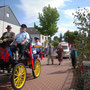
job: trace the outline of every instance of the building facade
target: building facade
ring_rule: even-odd
[[[27,28],[27,31],[32,39],[32,43],[36,43],[35,42],[34,38],[36,37],[40,39],[39,40],[43,47],[47,47],[48,45],[48,38],[50,37],[46,36],[43,35],[39,33],[41,32],[38,32],[38,30],[34,28]]]
[[[20,31],[20,24],[13,12],[9,6],[0,6],[0,37],[1,37],[3,33],[7,31],[6,29],[7,25],[11,25],[12,29],[12,31],[16,34],[18,34]]]

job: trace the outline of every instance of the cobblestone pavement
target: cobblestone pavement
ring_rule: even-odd
[[[24,87],[23,86],[22,90],[70,90],[71,88],[73,77],[73,70],[71,65],[71,61],[67,59],[64,59],[61,64],[62,65],[58,65],[58,60],[56,59],[54,59],[54,65],[46,65],[47,63],[47,58],[44,58],[41,62],[41,73],[39,77],[35,79],[33,78],[32,73],[30,69],[27,69],[27,80]],[[12,90],[12,89],[9,83],[5,84],[7,83],[2,84],[4,85],[0,84],[0,90]]]
[[[45,65],[47,64],[47,60],[46,58],[42,61],[41,62],[42,66],[41,67],[41,73],[39,77],[35,79],[31,78],[29,79],[31,80],[27,80],[27,82],[25,84],[24,88],[21,90],[70,90],[71,85],[73,76],[71,64],[70,60],[66,59],[64,59],[62,63],[60,64],[62,65],[58,65],[58,61],[56,58],[54,61],[54,65],[49,64],[51,65]]]

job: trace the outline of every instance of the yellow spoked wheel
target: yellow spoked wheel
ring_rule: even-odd
[[[17,90],[15,89],[20,89],[24,86],[26,79],[26,69],[24,65],[25,64],[20,63],[18,64],[16,64],[13,70],[11,81],[13,83],[11,83],[14,89]]]
[[[41,70],[41,64],[39,60],[36,60],[34,65],[35,69],[33,72],[33,74],[34,78],[35,78],[39,77]]]

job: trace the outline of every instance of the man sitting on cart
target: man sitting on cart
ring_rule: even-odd
[[[35,38],[34,48],[33,49],[33,53],[35,56],[38,55],[38,57],[41,57],[41,53],[42,44],[39,42],[39,38],[35,37],[34,40]],[[43,58],[41,58],[41,59],[42,59]]]
[[[29,34],[26,32],[27,28],[28,27],[24,24],[22,24],[20,29],[20,33],[16,35],[15,40],[15,46],[17,46],[20,50],[21,55],[22,54],[23,57],[24,53],[27,43],[28,44],[30,37],[29,39]]]
[[[1,42],[6,41],[7,41],[7,44],[10,45],[15,38],[15,33],[11,31],[12,27],[9,25],[6,27],[7,31],[6,33],[5,31],[0,39],[0,41],[3,41]]]
[[[35,38],[35,45],[39,46],[43,46],[42,45],[39,41],[39,38],[35,37],[34,40]],[[38,48],[35,48],[38,55],[40,53],[41,49],[37,47]]]

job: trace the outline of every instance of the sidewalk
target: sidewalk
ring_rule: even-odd
[[[71,88],[72,83],[73,79],[73,71],[70,60],[66,59],[64,59],[62,63],[60,64],[62,65],[58,65],[58,61],[56,58],[54,61],[54,65],[45,65],[47,64],[47,60],[46,58],[42,60],[41,63],[42,64],[41,69],[41,73],[39,77],[37,79],[33,79],[29,81],[27,81],[23,89],[21,90],[70,90]]]
[[[47,65],[47,58],[44,58],[41,62],[41,73],[39,77],[35,79],[34,79],[32,75],[32,71],[31,69],[27,69],[27,79],[25,85],[22,89],[23,90],[71,90],[73,83],[73,72],[74,70],[72,68],[71,63],[69,59],[64,59],[61,64],[62,65],[58,65],[58,60],[56,59],[54,59],[54,65]],[[0,90],[13,90],[13,88],[11,86],[10,81],[8,82],[4,81],[4,83],[0,83]]]

